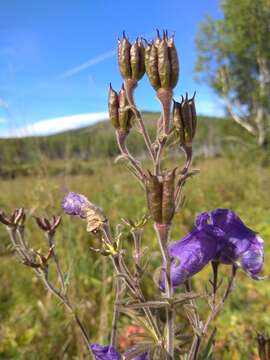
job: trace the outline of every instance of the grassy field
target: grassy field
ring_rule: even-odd
[[[16,207],[24,206],[28,211],[27,226],[27,235],[32,248],[46,250],[46,243],[34,221],[34,216],[49,216],[53,214],[62,214],[61,203],[66,188],[86,195],[95,203],[103,207],[114,228],[122,217],[138,218],[146,211],[144,193],[123,165],[108,158],[93,159],[87,163],[81,160],[75,161],[75,166],[79,167],[78,172],[69,172],[71,161],[67,158],[41,163],[34,176],[19,176],[12,179],[0,179],[1,189],[0,207],[8,211]],[[85,359],[85,349],[78,332],[70,317],[52,296],[47,293],[30,269],[18,263],[9,244],[7,235],[1,226],[0,231],[0,359],[30,359]],[[227,152],[221,151],[214,157],[206,158],[201,155],[195,159],[193,166],[202,171],[185,186],[186,206],[175,217],[172,238],[177,240],[191,229],[196,213],[226,206],[236,211],[248,226],[260,233],[264,239],[266,249],[265,274],[269,274],[270,238],[270,168],[262,165],[265,156],[256,150],[248,151],[250,144],[246,143],[242,148],[232,147]],[[65,271],[68,275],[69,291],[88,330],[92,340],[107,343],[110,331],[113,275],[109,259],[92,254],[89,249],[95,240],[86,233],[84,220],[70,218],[64,215],[61,228],[56,237],[57,248]],[[242,273],[238,274],[236,288],[227,304],[223,313],[214,324],[218,327],[217,335],[215,359],[234,360],[256,359],[256,331],[267,332],[270,328],[270,285],[268,279],[258,282],[249,279]],[[157,252],[157,246],[151,223],[146,228],[142,244],[148,248],[153,260],[149,269],[150,274],[159,266],[160,259]],[[208,279],[210,272],[208,267],[193,279],[195,289],[202,290]],[[152,296],[157,292],[151,277],[146,276],[144,289],[147,296]],[[183,156],[172,152],[163,165],[181,164]],[[125,231],[124,246],[131,249],[131,238]],[[59,167],[63,169],[56,174],[47,171],[49,167]],[[206,315],[206,307],[199,303],[202,316]],[[127,318],[122,317],[121,327],[129,323]],[[222,266],[223,274],[227,274],[227,266]],[[184,321],[179,312],[179,324]],[[212,135],[205,131],[205,137]]]

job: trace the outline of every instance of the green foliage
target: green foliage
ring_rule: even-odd
[[[215,89],[218,94],[225,98],[228,110],[240,119],[239,123],[248,122],[246,129],[259,137],[259,142],[265,142],[269,141],[270,104],[269,100],[270,94],[270,33],[269,28],[270,6],[269,0],[241,0],[237,1],[231,0],[225,0],[220,3],[224,15],[222,19],[217,20],[207,17],[200,27],[196,40],[198,53],[196,72]]]
[[[18,177],[71,174],[69,175],[86,174],[93,174],[92,164],[95,160],[93,159],[115,158],[119,153],[116,142],[113,128],[106,121],[90,127],[46,137],[14,139],[0,139],[0,145],[2,150],[0,156],[0,177],[7,179],[13,179]],[[254,147],[254,140],[251,136],[247,134],[243,137],[239,128],[225,119],[221,119],[204,117],[199,117],[199,126],[194,143],[195,153],[206,157],[211,156],[219,155],[225,152],[229,155],[234,152],[239,148],[249,150]],[[144,157],[145,149],[141,136],[132,128],[133,135],[128,138],[128,146],[132,154]],[[155,124],[158,117],[158,113],[145,113],[144,116],[152,139],[155,139]],[[170,148],[170,156],[175,153],[179,154],[179,149],[175,146]],[[89,166],[89,160],[92,160]]]
[[[71,318],[55,299],[50,296],[29,269],[18,263],[10,248],[6,233],[1,226],[0,231],[0,285],[0,359],[38,359],[42,360],[49,359],[81,359],[84,355],[84,347]],[[121,216],[135,220],[143,215],[146,209],[142,189],[122,165],[103,159],[88,163],[93,170],[92,176],[80,174],[74,175],[42,176],[19,178],[12,181],[2,180],[0,207],[8,210],[24,205],[28,212],[27,229],[31,246],[46,252],[46,242],[35,224],[33,216],[41,216],[61,213],[62,187],[85,194],[95,203],[103,207],[113,226],[120,222]],[[172,238],[177,240],[191,229],[196,213],[211,210],[218,207],[228,207],[234,209],[249,226],[259,232],[266,242],[266,255],[265,274],[270,272],[269,260],[270,250],[268,242],[270,231],[269,191],[270,187],[269,168],[261,168],[258,162],[259,153],[254,153],[252,158],[246,155],[239,157],[231,155],[230,159],[220,156],[199,161],[201,172],[188,183],[185,188],[186,206],[175,216]],[[59,256],[67,276],[72,299],[78,304],[78,310],[93,341],[108,343],[111,319],[112,287],[112,267],[107,258],[101,258],[90,252],[89,246],[96,246],[93,239],[85,231],[86,224],[80,219],[64,216],[61,230],[57,235],[56,240]],[[269,281],[255,282],[246,277],[244,273],[239,273],[234,291],[221,316],[215,323],[216,329],[214,360],[228,359],[232,360],[247,359],[256,354],[256,331],[265,332],[270,326],[270,311],[269,304],[270,288]],[[149,249],[147,255],[151,254],[153,261],[148,273],[153,273],[160,263],[156,250],[157,246],[151,224],[148,224],[143,239],[143,246]],[[200,293],[210,274],[210,266],[194,278],[194,290]],[[151,277],[146,276],[144,280],[144,291],[148,300],[158,293]],[[130,252],[132,242],[125,229],[123,239]],[[198,301],[201,313],[206,317],[207,311],[202,302]],[[181,325],[186,321],[179,312],[177,324]],[[224,264],[222,270],[225,276],[228,269]],[[127,325],[127,319],[122,319],[122,326]],[[165,167],[171,165],[168,159]],[[206,342],[202,348],[207,348]]]

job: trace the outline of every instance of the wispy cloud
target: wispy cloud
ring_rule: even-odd
[[[73,115],[53,118],[44,120],[31,124],[19,127],[13,128],[8,129],[4,131],[1,131],[0,136],[2,138],[18,137],[37,136],[50,135],[54,134],[68,130],[76,129],[85,126],[92,125],[100,121],[108,119],[108,112],[98,112],[96,113],[79,114]]]
[[[73,68],[68,70],[61,75],[60,78],[64,79],[72,76],[88,68],[105,60],[114,57],[116,54],[116,49],[113,49],[113,50],[105,52],[104,53],[93,58]]]
[[[63,78],[68,78],[90,67],[94,65],[102,62],[106,60],[115,56],[117,52],[117,51],[116,47],[115,49],[105,52],[73,68],[68,70],[61,75],[60,78],[65,79]],[[154,32],[152,31],[141,37],[146,38],[148,38],[154,34]]]

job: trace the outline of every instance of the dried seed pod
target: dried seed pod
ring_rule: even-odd
[[[120,71],[122,76],[125,81],[130,80],[134,81],[133,87],[136,87],[137,81],[141,79],[145,73],[144,56],[144,47],[143,42],[141,38],[137,38],[135,42],[131,45],[126,37],[125,32],[123,35],[123,39],[118,40],[118,62]]]
[[[145,72],[145,50],[142,38],[139,38],[138,40],[139,58],[139,71],[137,80],[139,80],[144,76]]]
[[[108,105],[109,115],[111,122],[115,129],[119,129],[120,128],[119,119],[119,112],[118,114],[119,108],[119,104],[118,95],[116,91],[112,89],[111,83],[109,89],[108,101]]]
[[[118,95],[119,107],[119,112],[118,110],[119,118],[119,123],[121,130],[122,130],[126,133],[128,133],[132,127],[131,120],[133,116],[133,112],[132,111],[129,107],[129,105],[126,94],[126,90],[125,89],[123,85]]]
[[[195,134],[197,121],[196,114],[194,99],[194,97],[190,99],[188,99],[188,94],[186,94],[186,98],[182,97],[181,108],[181,116],[185,131],[185,137],[186,143],[191,143],[193,138]]]
[[[163,185],[162,206],[162,223],[165,224],[170,224],[175,212],[174,192],[175,188],[175,176],[176,168],[172,170],[165,172],[163,179]]]
[[[130,57],[130,53],[131,45],[126,36],[124,32],[122,40],[118,39],[118,59],[119,69],[121,74],[123,78],[131,78],[132,73],[131,72]]]
[[[153,175],[149,172],[149,176],[146,179],[145,186],[146,184],[146,192],[147,200],[149,211],[152,217],[155,222],[160,223],[162,222],[162,182],[160,182],[157,176]]]
[[[177,51],[174,42],[174,37],[172,36],[168,41],[168,49],[170,62],[171,68],[171,87],[174,88],[177,84],[179,76],[179,61]]]
[[[195,98],[196,92],[194,92],[193,98],[189,99],[189,106],[191,111],[192,119],[192,137],[193,139],[196,133],[197,125],[197,117],[195,103]]]
[[[131,69],[132,79],[136,80],[138,78],[139,74],[139,67],[140,63],[138,41],[137,39],[132,45],[130,51],[130,61]]]
[[[146,72],[151,83],[155,90],[158,90],[161,86],[158,70],[158,51],[154,43],[150,43],[152,44],[148,44],[145,50],[145,64]]]
[[[158,72],[160,80],[161,86],[162,88],[166,89],[170,89],[171,87],[171,66],[169,57],[168,44],[167,38],[165,34],[162,40],[158,46]]]
[[[136,81],[140,80],[143,76],[145,72],[144,57],[144,47],[143,43],[141,39],[136,39],[136,40],[132,45],[130,51],[130,63],[131,67],[132,79]]]
[[[173,119],[174,125],[176,129],[177,135],[179,136],[179,140],[180,146],[184,145],[185,143],[185,132],[184,125],[182,120],[181,111],[181,104],[178,102],[174,101],[173,104]]]

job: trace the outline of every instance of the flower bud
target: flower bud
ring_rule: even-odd
[[[162,223],[165,224],[170,224],[175,212],[174,189],[175,191],[175,175],[176,169],[171,170],[173,171],[169,171],[165,172],[163,179],[163,185],[162,206]]]
[[[118,112],[119,108],[119,101],[117,92],[112,88],[111,83],[109,89],[108,101],[108,105],[109,115],[111,122],[115,129],[119,129],[120,127],[119,120],[119,116]]]
[[[157,176],[153,175],[149,172],[149,176],[147,177],[145,185],[146,185],[146,191],[148,207],[151,215],[154,221],[158,223],[162,223],[162,183]]]

